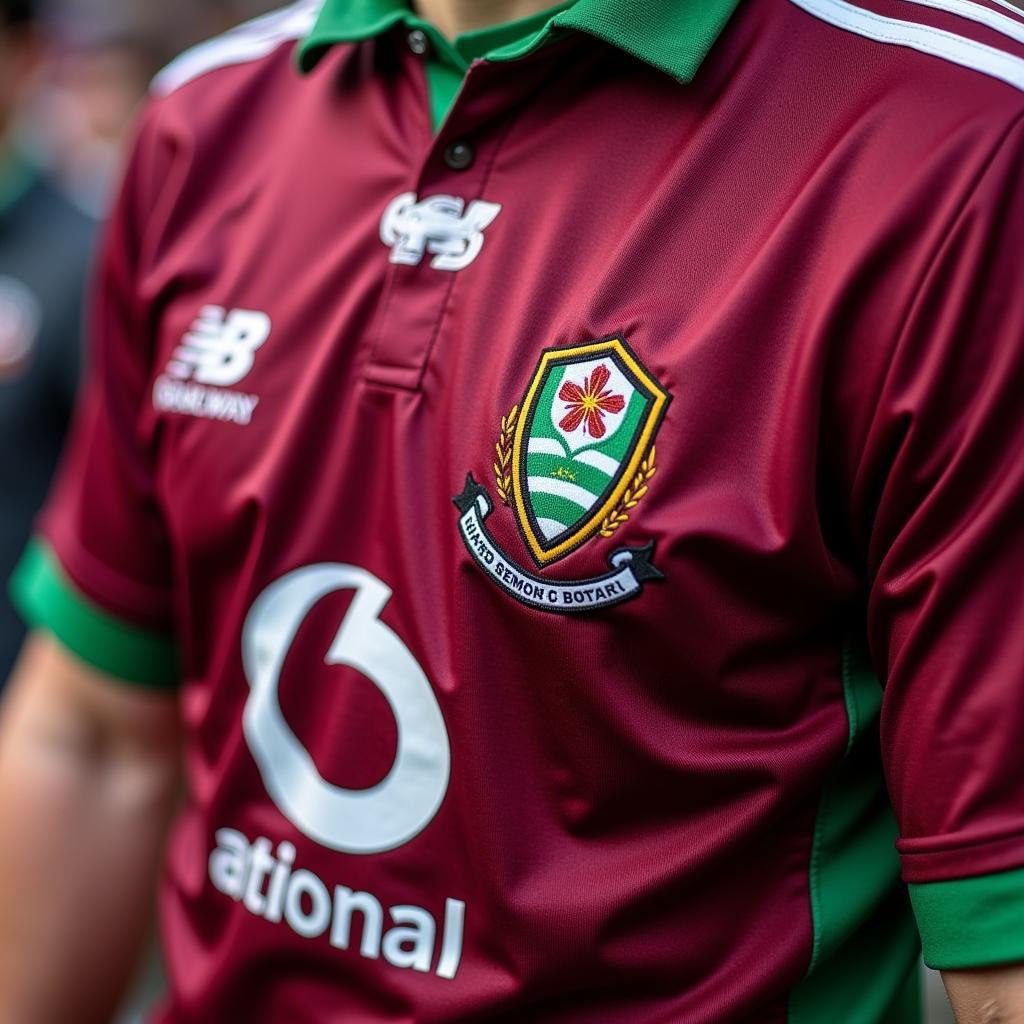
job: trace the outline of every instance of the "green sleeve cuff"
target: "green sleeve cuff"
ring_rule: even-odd
[[[925,963],[931,968],[943,970],[991,966],[1024,960],[1024,868],[1000,873],[958,880],[908,885],[921,936]]]
[[[37,539],[29,544],[11,579],[10,590],[13,602],[28,625],[47,629],[69,650],[95,668],[126,681],[153,688],[174,688],[180,679],[175,640],[170,637],[126,623],[100,609],[83,596],[65,574],[55,554],[46,543]]]

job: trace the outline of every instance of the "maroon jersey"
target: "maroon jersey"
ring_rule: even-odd
[[[161,634],[176,637],[191,793],[170,847],[162,905],[171,990],[161,1021],[817,1022],[914,1020],[917,940],[904,883],[909,882],[929,962],[946,968],[1024,959],[1022,496],[1024,17],[999,0],[747,0],[722,29],[722,5],[648,4],[639,20],[610,0],[579,0],[519,59],[476,61],[438,135],[432,135],[421,55],[395,16],[347,43],[338,4],[302,4],[196,51],[163,75],[144,119],[107,241],[95,307],[93,368],[63,472],[42,525],[47,551],[22,581],[27,609],[62,634],[39,594],[62,587],[104,620],[133,626],[140,677],[155,681],[168,665],[141,665]]]

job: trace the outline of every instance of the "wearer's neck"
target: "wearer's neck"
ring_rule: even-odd
[[[538,13],[554,5],[558,0],[414,0],[413,6],[418,14],[437,28],[442,34],[451,39],[463,33],[513,21]]]

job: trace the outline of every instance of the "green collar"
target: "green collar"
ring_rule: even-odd
[[[644,61],[684,83],[691,81],[740,0],[578,0],[569,7],[556,11],[536,32],[502,47],[499,37],[491,41],[498,46],[487,54],[489,60],[513,60],[531,53],[562,32],[577,31],[593,35]],[[299,68],[308,72],[333,44],[374,38],[399,23],[423,27],[404,0],[325,0],[316,24],[299,49]]]

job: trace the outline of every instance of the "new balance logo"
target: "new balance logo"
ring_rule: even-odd
[[[237,309],[227,311],[221,306],[207,305],[201,309],[199,315],[172,354],[165,372],[154,381],[153,400],[156,408],[165,411],[246,425],[250,422],[260,397],[226,389],[230,385],[237,384],[252,370],[257,351],[269,337],[272,325],[269,316],[260,311]]]
[[[226,312],[222,307],[209,305],[203,308],[167,364],[167,373],[179,379],[193,379],[204,384],[223,386],[236,384],[249,373],[254,364],[256,350],[268,339],[271,329],[271,320],[264,312],[236,309]]]
[[[430,267],[446,271],[459,271],[472,263],[481,251],[484,241],[483,232],[501,212],[501,205],[476,199],[466,207],[463,199],[447,195],[436,195],[417,201],[415,193],[407,192],[398,196],[388,204],[381,221],[380,236],[383,243],[391,248],[390,263],[417,266],[429,252],[432,256]]]

